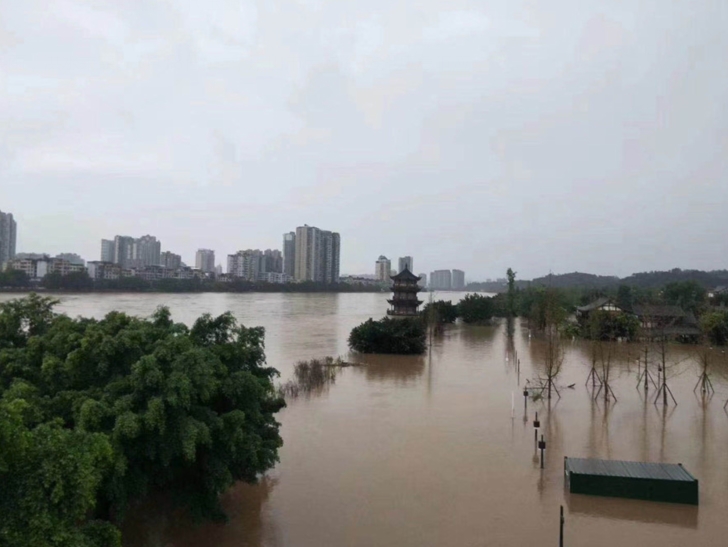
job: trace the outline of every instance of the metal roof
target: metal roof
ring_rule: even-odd
[[[697,480],[680,464],[673,464],[608,460],[573,458],[565,458],[565,468],[567,472],[578,474],[617,477],[626,477],[638,479],[649,479],[693,482]]]

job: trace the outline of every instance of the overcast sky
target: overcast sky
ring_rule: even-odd
[[[412,254],[416,272],[445,268],[463,268],[469,280],[500,276],[512,265],[521,278],[574,271],[622,275],[656,268],[728,268],[728,3],[724,0],[372,0],[158,1],[0,0],[0,210],[13,212],[18,222],[18,252],[78,252],[88,260],[98,259],[101,237],[153,234],[190,264],[198,246],[216,249],[218,262],[239,248],[281,248],[282,233],[305,223],[342,233],[342,273],[373,273],[376,257]]]

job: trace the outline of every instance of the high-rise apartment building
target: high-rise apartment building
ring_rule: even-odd
[[[146,235],[134,241],[133,250],[133,262],[135,267],[156,266],[160,264],[161,246],[161,242],[155,237],[150,235]]]
[[[452,290],[464,290],[465,286],[465,275],[464,271],[453,269],[452,272]]]
[[[323,231],[318,228],[305,225],[296,229],[295,238],[295,259],[294,276],[297,281],[312,281],[322,283],[334,283],[339,281],[340,267],[340,236],[337,232]]]
[[[265,263],[265,273],[283,273],[283,264],[284,260],[281,251],[268,249],[264,251]]]
[[[398,261],[398,272],[401,273],[406,267],[410,272],[414,273],[413,266],[413,258],[410,256],[406,256],[404,257],[400,257]]]
[[[103,262],[113,263],[114,261],[115,244],[114,240],[101,239],[101,249],[100,260]]]
[[[321,274],[320,252],[321,244],[321,232],[318,228],[306,226],[296,228],[295,274],[294,272],[295,281],[321,281]]]
[[[375,279],[379,281],[389,281],[391,274],[391,262],[385,255],[380,255],[375,264]]]
[[[196,254],[195,268],[203,272],[208,273],[215,273],[215,254],[214,250],[206,249],[199,249]]]
[[[296,243],[296,236],[295,232],[290,232],[283,235],[283,273],[294,278],[295,274],[295,267],[296,263],[295,259]]]
[[[259,250],[254,250],[248,249],[232,255],[228,255],[228,269],[227,273],[234,277],[241,278],[251,281],[257,281],[261,273],[265,273],[265,256],[263,252]]]
[[[452,286],[452,276],[450,270],[438,270],[430,273],[430,288],[433,290],[451,290]]]
[[[169,251],[165,251],[160,254],[160,265],[168,269],[175,270],[179,270],[182,266],[182,262],[181,255],[176,254]]]
[[[120,236],[116,235],[114,239],[114,249],[113,262],[120,265],[123,268],[128,268],[133,258],[134,244],[134,238],[127,236]]]
[[[337,232],[322,231],[322,242],[321,249],[323,265],[323,282],[327,284],[338,283],[340,275],[340,236]]]
[[[17,225],[12,214],[0,211],[0,269],[2,269],[3,265],[15,257],[16,251],[17,229]]]
[[[418,274],[418,276],[419,277],[420,277],[418,284],[421,287],[427,287],[427,274],[423,273]]]

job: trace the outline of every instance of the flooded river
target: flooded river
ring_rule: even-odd
[[[614,344],[613,374],[616,403],[595,402],[585,384],[591,361],[589,343],[569,342],[559,385],[562,399],[524,403],[521,386],[543,368],[543,344],[522,325],[515,332],[515,351],[509,351],[503,327],[451,327],[435,339],[430,355],[423,357],[348,356],[347,339],[350,329],[369,317],[381,318],[387,307],[385,294],[200,294],[190,295],[62,295],[61,310],[72,315],[101,316],[114,309],[145,316],[162,304],[169,306],[176,320],[190,323],[203,312],[218,314],[230,309],[245,326],[265,326],[268,363],[281,371],[281,382],[289,379],[298,360],[337,354],[365,365],[341,370],[332,386],[319,395],[295,399],[278,415],[284,440],[279,463],[257,486],[241,485],[227,493],[223,502],[231,521],[226,525],[194,523],[155,506],[136,512],[123,529],[126,547],[492,546],[558,545],[559,505],[565,505],[566,547],[728,545],[728,414],[722,408],[728,396],[725,355],[716,349],[712,354],[715,395],[708,400],[692,392],[698,377],[695,347],[673,346],[668,353],[668,383],[679,405],[654,405],[655,389],[636,389],[638,345]],[[700,480],[700,508],[685,506],[570,495],[564,491],[563,456],[680,462]],[[541,471],[534,449],[533,413],[538,410],[546,443],[545,469]],[[463,295],[448,293],[441,295],[458,300]]]

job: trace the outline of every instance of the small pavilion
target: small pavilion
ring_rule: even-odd
[[[388,302],[391,307],[387,312],[387,315],[395,317],[413,317],[418,315],[418,308],[423,302],[417,298],[417,294],[421,289],[417,282],[422,278],[415,275],[406,268],[396,275],[391,277],[393,284],[392,288],[393,296]]]

